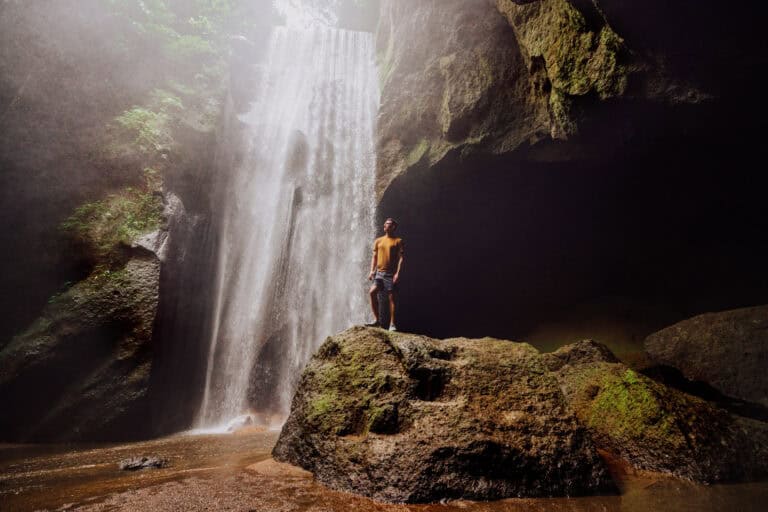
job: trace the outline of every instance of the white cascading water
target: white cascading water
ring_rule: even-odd
[[[197,427],[207,429],[223,428],[227,422],[247,412],[264,416],[256,421],[277,426],[286,417],[299,374],[324,337],[364,320],[368,309],[364,285],[373,230],[375,153],[374,136],[379,97],[372,34],[318,26],[300,29],[280,27],[273,30],[255,105],[241,119],[248,127],[251,147],[231,178],[221,221],[217,292],[204,396],[197,418]]]

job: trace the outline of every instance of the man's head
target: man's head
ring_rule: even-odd
[[[384,223],[383,229],[386,234],[390,235],[394,234],[397,228],[397,222],[393,219],[391,218],[387,218]]]

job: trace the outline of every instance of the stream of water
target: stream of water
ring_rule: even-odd
[[[276,27],[272,33],[256,96],[257,100],[240,120],[247,125],[250,142],[246,158],[233,170],[224,196],[227,202],[219,220],[220,242],[213,327],[206,372],[204,397],[197,417],[196,428],[214,430],[242,414],[256,414],[258,423],[279,426],[287,414],[295,384],[301,370],[325,336],[364,320],[367,309],[362,285],[373,227],[375,150],[374,136],[379,97],[372,34],[317,25],[303,28]]]
[[[32,445],[0,445],[0,510],[22,512],[45,509],[56,510],[125,511],[178,510],[224,510],[276,512],[300,511],[305,512],[504,512],[720,512],[725,511],[762,512],[768,499],[768,482],[704,486],[670,478],[630,475],[619,479],[621,495],[568,498],[533,499],[510,499],[492,502],[451,501],[445,504],[419,505],[395,505],[379,503],[363,497],[330,490],[314,481],[311,476],[275,464],[270,458],[270,451],[277,436],[275,431],[253,429],[227,435],[187,436],[182,435],[136,443],[120,444]],[[152,454],[167,460],[167,468],[133,472],[120,470],[118,464],[123,458]]]

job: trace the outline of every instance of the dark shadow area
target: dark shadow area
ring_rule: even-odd
[[[678,369],[664,365],[658,365],[645,368],[642,373],[647,376],[666,385],[716,404],[721,407],[736,415],[761,421],[768,422],[768,407],[758,404],[727,396],[723,394],[705,382],[688,380]]]
[[[395,216],[400,223],[399,234],[406,241],[406,258],[402,280],[398,327],[434,336],[493,336],[518,339],[575,305],[618,296],[640,306],[626,320],[647,325],[647,332],[702,312],[768,303],[768,274],[764,271],[768,255],[768,206],[763,198],[768,179],[758,166],[764,121],[735,102],[662,109],[630,104],[609,105],[593,119],[600,130],[586,130],[568,145],[586,147],[582,156],[559,162],[534,162],[521,151],[516,157],[447,158],[433,169],[415,170],[392,185],[381,202],[380,217]]]

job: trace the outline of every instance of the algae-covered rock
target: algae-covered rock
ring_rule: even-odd
[[[521,49],[529,68],[535,65],[537,59],[541,59],[551,88],[549,101],[552,114],[552,137],[566,137],[578,131],[577,120],[572,118],[569,111],[570,97],[594,93],[602,100],[622,95],[626,91],[631,60],[629,52],[623,40],[610,26],[599,11],[594,10],[594,17],[599,23],[589,24],[584,14],[567,0],[543,0],[521,3],[510,0],[497,0],[498,9],[507,18],[514,29]]]
[[[648,336],[644,343],[647,354],[655,363],[676,368],[689,380],[706,382],[725,395],[743,400],[768,406],[768,312],[768,306],[753,307],[700,315],[680,322]]]
[[[641,105],[697,104],[712,96],[669,68],[663,49],[628,44],[597,3],[572,0],[421,0],[382,0],[380,21],[376,36],[381,87],[381,104],[378,133],[377,192],[380,198],[393,181],[415,169],[436,167],[450,155],[460,159],[473,155],[490,156],[524,153],[531,146],[550,141],[549,149],[530,153],[544,159],[578,159],[594,153],[603,156],[610,145],[627,141],[582,133],[591,130],[603,135],[622,130],[617,115],[626,123],[642,125]],[[621,19],[622,27],[633,28],[634,11],[628,7],[629,13],[610,11]]]
[[[437,341],[425,337],[354,327],[326,341],[305,370],[293,402],[292,409],[274,451],[275,458],[312,470],[318,480],[336,489],[359,493],[385,501],[420,502],[451,498],[492,499],[514,496],[546,496],[591,494],[613,490],[612,483],[587,434],[566,403],[554,376],[548,372],[539,353],[529,345],[487,338],[475,340],[461,338]]]
[[[273,453],[277,460],[304,467],[325,485],[386,501],[405,502],[435,501],[446,498],[495,499],[510,496],[542,496],[592,494],[613,490],[612,482],[598,453],[633,468],[664,473],[700,482],[747,480],[765,475],[768,469],[768,424],[736,417],[709,403],[656,382],[626,367],[603,345],[589,340],[569,345],[553,353],[541,354],[529,345],[489,338],[436,340],[415,335],[355,327],[327,339],[304,371],[288,418]]]
[[[488,0],[427,0],[416,3],[402,0],[383,0],[377,37],[378,63],[382,92],[378,136],[377,191],[380,195],[396,177],[421,164],[434,165],[451,153],[468,154],[473,152],[504,153],[523,144],[547,136],[549,131],[548,94],[538,80],[539,70],[529,70],[518,47],[514,33],[507,22]]]
[[[597,445],[626,461],[635,468],[663,472],[701,482],[729,481],[754,479],[768,472],[768,424],[735,417],[714,405],[652,380],[621,364],[604,346],[590,341],[584,341],[563,348],[550,355],[550,366],[554,371],[569,402],[579,418],[589,429]]]
[[[79,208],[63,228],[74,235],[86,259],[96,264],[88,276],[52,297],[36,321],[0,350],[0,401],[7,406],[0,419],[0,432],[6,439],[49,440],[134,438],[148,435],[151,430],[148,396],[153,353],[151,343],[159,298],[160,266],[167,238],[161,197],[149,191],[141,192],[131,189]]]

